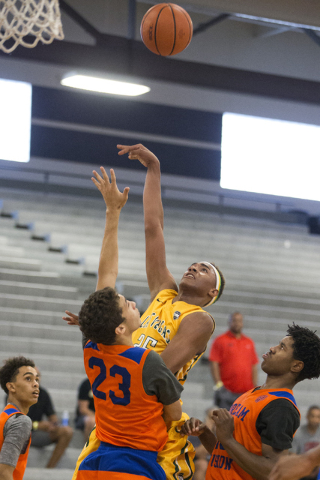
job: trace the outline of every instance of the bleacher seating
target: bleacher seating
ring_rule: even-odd
[[[67,408],[72,418],[76,402],[77,387],[85,375],[82,360],[81,335],[77,328],[66,325],[61,318],[65,309],[78,312],[83,300],[95,289],[96,275],[105,219],[105,209],[102,199],[87,198],[25,193],[0,191],[3,200],[0,221],[0,325],[2,344],[0,360],[18,354],[24,354],[34,358],[42,373],[43,384],[51,392],[58,414]],[[165,231],[168,266],[178,282],[188,266],[195,261],[207,260],[215,262],[222,269],[227,281],[224,295],[219,302],[209,308],[217,323],[215,336],[225,331],[229,314],[237,309],[245,315],[245,332],[255,340],[259,356],[285,336],[287,325],[293,322],[316,329],[319,324],[319,308],[318,283],[320,279],[320,237],[308,235],[307,226],[197,211],[189,211],[168,206],[165,210]],[[119,292],[136,300],[141,312],[148,306],[149,296],[145,273],[144,239],[142,205],[130,200],[121,214],[119,232],[119,275],[117,285]],[[212,383],[207,363],[200,362],[190,374],[183,394],[184,410],[191,415],[203,417],[205,409],[212,405]],[[303,415],[310,403],[318,403],[319,381],[306,381],[296,387],[296,397]],[[71,478],[70,471],[80,450],[83,439],[76,435],[66,458],[61,461],[59,479]],[[26,478],[35,480],[42,475],[33,467],[44,467],[46,456],[33,452]],[[261,371],[258,381],[263,382],[265,376]],[[56,477],[46,476],[48,480]]]

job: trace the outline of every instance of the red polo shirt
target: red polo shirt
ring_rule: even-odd
[[[255,350],[254,342],[248,337],[242,334],[239,339],[230,331],[227,332],[217,337],[210,348],[209,361],[214,361],[219,363],[221,380],[227,389],[235,393],[243,393],[255,387],[252,381],[252,366],[260,362]]]

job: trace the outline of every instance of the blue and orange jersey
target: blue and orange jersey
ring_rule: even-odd
[[[283,388],[281,389],[263,389],[251,390],[240,396],[231,406],[230,411],[234,418],[234,431],[233,435],[236,441],[242,445],[253,454],[262,456],[262,443],[261,438],[256,428],[256,423],[260,413],[266,405],[275,400],[281,398],[286,399],[291,402],[300,414],[295,401],[292,390]],[[215,446],[210,459],[206,475],[206,480],[254,480],[253,477],[236,464],[223,447],[223,445],[218,441]]]
[[[121,345],[105,345],[88,341],[84,348],[84,361],[86,372],[92,386],[96,415],[96,433],[99,440],[113,445],[159,452],[167,441],[167,428],[162,417],[163,407],[156,395],[149,395],[145,392],[142,378],[144,363],[150,351],[143,348],[130,347]]]
[[[14,406],[15,405],[8,404],[0,414],[0,451],[4,441],[4,435],[3,433],[5,424],[10,417],[17,414],[25,415],[21,411]],[[31,441],[31,434],[27,447],[20,455],[16,466],[13,473],[13,480],[22,480],[24,475],[27,464],[28,455]]]

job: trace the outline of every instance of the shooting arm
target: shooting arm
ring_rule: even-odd
[[[145,183],[143,198],[146,247],[146,269],[148,282],[151,295],[152,300],[161,289],[170,288],[177,290],[177,285],[166,264],[165,245],[163,231],[163,209],[161,197],[161,179],[160,164],[158,158],[142,144],[130,146],[118,145],[120,155],[127,153],[129,154],[129,159],[135,160],[136,159],[147,168],[147,173]]]
[[[159,162],[152,162],[148,167],[145,184],[143,197],[145,229],[146,251],[146,269],[149,287],[152,300],[159,291],[165,288],[171,288],[177,290],[176,284],[172,276],[167,267],[166,263],[165,244],[163,230],[163,209],[161,197],[161,183],[160,166]]]

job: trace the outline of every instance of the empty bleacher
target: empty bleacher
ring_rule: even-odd
[[[67,408],[72,418],[76,403],[77,388],[84,376],[80,333],[77,328],[66,325],[61,318],[65,309],[77,312],[85,298],[94,290],[101,242],[104,229],[105,209],[102,199],[10,191],[3,190],[0,219],[0,326],[2,345],[0,360],[20,353],[32,357],[41,370],[43,384],[51,393],[58,415]],[[188,266],[195,261],[207,260],[216,263],[224,273],[227,282],[224,294],[217,304],[208,308],[218,324],[214,336],[226,331],[228,315],[236,309],[245,315],[245,333],[254,339],[259,356],[285,336],[287,325],[293,322],[315,329],[319,328],[320,236],[310,236],[305,225],[276,222],[268,219],[255,219],[198,211],[190,211],[172,206],[165,209],[165,232],[168,267],[178,281]],[[120,216],[119,239],[119,265],[118,290],[126,296],[135,299],[141,312],[147,307],[149,298],[145,272],[144,238],[142,205],[129,200]],[[185,411],[191,415],[202,417],[205,409],[212,405],[212,382],[207,364],[203,360],[190,372],[183,396]],[[296,398],[303,414],[311,403],[318,403],[319,380],[304,382],[296,387]],[[77,434],[60,465],[61,473],[60,480],[71,477],[70,473],[80,450],[82,439]],[[31,454],[26,479],[40,478],[34,468],[45,464],[48,448],[39,458],[39,451]],[[260,371],[259,382],[264,382],[264,374]]]

